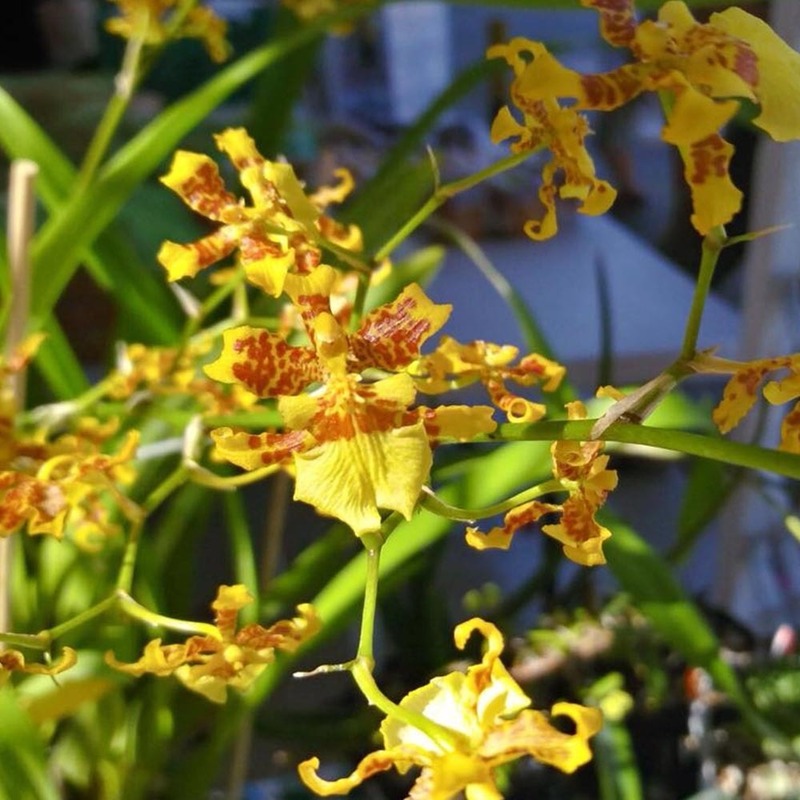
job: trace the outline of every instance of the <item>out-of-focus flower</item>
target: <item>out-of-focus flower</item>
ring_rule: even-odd
[[[257,397],[240,386],[222,387],[219,383],[208,378],[201,372],[201,366],[211,349],[211,340],[201,343],[191,344],[182,349],[146,346],[141,344],[126,345],[119,353],[117,369],[109,376],[109,396],[115,399],[126,399],[138,393],[157,396],[177,396],[186,397],[204,413],[211,415],[220,415],[251,407],[257,401]]]
[[[195,38],[202,42],[212,60],[218,63],[224,61],[230,56],[231,48],[226,38],[227,24],[210,9],[204,6],[194,6],[179,22],[174,15],[179,13],[177,0],[110,0],[118,6],[121,15],[109,19],[106,23],[106,28],[109,32],[127,39],[138,38],[150,45],[162,45],[173,39],[182,38]]]
[[[221,428],[211,432],[219,455],[247,470],[292,461],[296,475],[295,498],[310,503],[321,513],[342,519],[359,535],[380,528],[380,508],[395,510],[410,518],[432,463],[430,441],[445,438],[466,439],[495,429],[490,407],[411,408],[416,392],[412,378],[404,371],[419,355],[419,347],[446,321],[450,307],[433,304],[415,283],[407,287],[396,300],[367,314],[356,332],[348,335],[330,313],[324,276],[317,272],[312,280],[319,285],[319,293],[293,296],[312,342],[308,347],[293,346],[269,331],[244,326],[226,331],[221,357],[205,369],[209,376],[224,383],[238,383],[261,397],[278,397],[278,408],[286,424],[286,433],[267,432],[257,435]],[[304,390],[319,385],[309,393]]]
[[[602,718],[599,710],[565,702],[555,703],[551,715],[568,717],[574,725],[574,733],[563,733],[553,726],[543,713],[528,708],[531,702],[499,660],[505,643],[496,626],[475,617],[457,627],[454,633],[456,645],[462,649],[475,629],[487,638],[488,646],[480,664],[469,667],[465,673],[455,672],[433,679],[425,686],[411,692],[400,703],[401,708],[420,714],[451,734],[449,741],[432,739],[426,732],[389,716],[381,725],[384,748],[365,757],[350,776],[334,781],[322,780],[317,774],[319,760],[313,757],[299,765],[299,776],[309,788],[323,796],[346,794],[372,775],[394,767],[403,774],[414,766],[422,770],[409,795],[416,800],[447,800],[463,793],[472,800],[501,798],[493,773],[497,767],[527,755],[570,774],[592,758],[588,741],[602,726]]]
[[[119,491],[118,485],[128,483],[135,477],[131,466],[138,444],[138,433],[129,431],[114,454],[103,453],[103,449],[117,430],[118,422],[101,423],[90,418],[81,418],[75,431],[52,439],[43,431],[25,432],[17,429],[16,402],[8,386],[10,379],[25,367],[43,339],[37,336],[28,340],[7,360],[0,359],[0,508],[0,537],[9,536],[25,525],[30,534],[50,534],[61,538],[67,518],[81,521],[84,526],[90,522],[94,531],[112,532],[113,526],[104,503],[106,497],[112,497],[124,515],[132,519],[138,518],[138,508]]]
[[[518,348],[510,345],[499,345],[479,340],[463,344],[448,336],[444,336],[434,352],[418,360],[411,371],[418,389],[426,393],[441,393],[479,381],[485,386],[493,403],[506,414],[510,422],[533,422],[541,418],[545,412],[544,406],[512,393],[506,388],[505,381],[511,381],[525,387],[541,384],[544,391],[553,391],[557,389],[566,371],[564,367],[537,354],[529,354],[513,365],[518,356]]]
[[[320,624],[312,606],[308,604],[298,606],[298,616],[290,620],[281,620],[266,628],[258,624],[249,624],[237,630],[238,611],[253,602],[253,598],[242,584],[220,587],[217,596],[211,607],[215,613],[215,626],[219,635],[192,636],[181,644],[162,645],[159,638],[148,643],[141,658],[135,663],[120,663],[111,652],[106,655],[106,661],[114,668],[136,676],[149,673],[162,677],[174,674],[186,687],[217,703],[225,702],[228,686],[244,692],[274,659],[276,650],[293,652],[319,630]]]
[[[755,404],[759,388],[769,374],[784,370],[789,373],[777,380],[770,380],[763,386],[763,395],[772,405],[780,405],[793,400],[798,400],[783,420],[781,428],[781,438],[779,449],[800,454],[800,373],[800,353],[745,362],[739,362],[716,357],[708,353],[700,353],[693,360],[692,365],[698,372],[732,374],[723,391],[723,397],[712,413],[713,420],[723,435],[738,426]]]
[[[194,211],[221,225],[213,233],[191,244],[164,243],[157,256],[172,281],[192,276],[238,250],[241,264],[249,281],[276,298],[284,291],[301,292],[305,283],[303,277],[316,270],[332,271],[331,267],[322,264],[322,244],[326,241],[343,250],[357,252],[362,248],[361,232],[357,227],[341,225],[321,212],[329,203],[342,201],[352,189],[353,182],[347,169],[336,171],[341,183],[336,187],[327,187],[307,196],[290,164],[265,161],[244,129],[226,129],[215,137],[216,144],[228,157],[239,173],[241,182],[251,196],[252,205],[238,199],[225,188],[216,163],[208,156],[180,150],[175,154],[169,173],[161,179]]]
[[[495,527],[485,534],[475,528],[467,528],[467,543],[478,549],[498,548],[507,549],[510,545],[514,534],[524,526],[535,523],[544,515],[550,513],[561,514],[558,523],[542,525],[542,531],[562,544],[564,554],[571,560],[586,567],[606,563],[601,544],[612,534],[595,520],[595,514],[604,503],[608,494],[617,484],[617,473],[607,468],[609,457],[602,454],[603,441],[555,441],[551,447],[554,477],[560,482],[561,488],[569,492],[568,498],[561,504],[532,501],[511,509],[505,516],[503,525]],[[566,405],[569,419],[584,419],[587,411],[582,403],[576,401]]]
[[[77,654],[71,647],[63,647],[60,659],[48,665],[39,663],[27,663],[23,654],[15,649],[0,650],[0,688],[7,683],[12,672],[21,672],[29,674],[37,674],[56,675],[72,667],[77,661]]]
[[[509,44],[492,46],[487,53],[488,58],[504,58],[516,74],[511,86],[511,99],[522,114],[522,121],[518,121],[507,106],[501,108],[493,122],[490,133],[494,143],[513,138],[510,149],[515,153],[542,149],[550,151],[551,158],[542,171],[539,199],[545,210],[541,219],[527,221],[524,226],[525,233],[536,241],[551,238],[557,231],[556,198],[579,201],[578,211],[585,214],[598,215],[605,213],[614,202],[617,193],[609,183],[596,177],[594,163],[583,142],[590,131],[587,119],[572,106],[562,106],[557,99],[558,93],[541,90],[532,94],[529,87],[529,71],[547,52],[543,44],[516,37]]]
[[[718,133],[739,109],[739,97],[758,104],[762,113],[753,121],[778,141],[800,138],[800,105],[796,90],[796,77],[800,68],[800,55],[783,42],[766,23],[736,7],[712,14],[708,23],[697,23],[685,3],[675,0],[663,4],[656,19],[637,24],[633,0],[581,0],[583,5],[599,11],[602,36],[613,46],[629,48],[635,61],[603,74],[582,75],[561,65],[541,44],[517,41],[516,50],[530,53],[533,57],[520,65],[514,90],[529,104],[553,102],[555,97],[576,101],[573,109],[609,111],[627,103],[642,92],[658,92],[665,96],[666,125],[661,136],[679,149],[684,163],[684,174],[691,190],[694,210],[692,224],[703,236],[716,226],[726,224],[741,207],[741,193],[730,180],[729,167],[733,147]]]

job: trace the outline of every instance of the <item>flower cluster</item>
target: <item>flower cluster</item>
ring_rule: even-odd
[[[595,515],[605,502],[607,494],[617,486],[617,471],[607,469],[609,456],[602,454],[603,441],[556,441],[551,446],[554,477],[569,494],[562,504],[534,500],[511,509],[504,517],[503,525],[484,533],[475,528],[467,528],[467,543],[479,550],[493,548],[508,549],[515,533],[523,527],[535,523],[544,515],[554,513],[559,515],[558,523],[544,525],[541,531],[562,543],[564,555],[576,563],[586,566],[593,566],[606,563],[601,544],[612,534],[596,521]],[[582,403],[575,401],[567,405],[568,419],[586,419],[586,410]]]
[[[178,0],[111,0],[119,7],[120,15],[107,20],[106,28],[109,32],[127,39],[138,38],[148,45],[161,45],[172,39],[183,38],[195,38],[202,42],[212,60],[219,63],[229,58],[231,48],[226,39],[227,23],[206,6],[194,6],[185,15],[179,9]]]
[[[118,508],[130,519],[138,518],[138,508],[119,491],[119,485],[129,483],[134,477],[132,465],[138,443],[138,433],[127,432],[114,453],[103,453],[104,446],[111,441],[118,428],[116,421],[102,424],[90,418],[81,418],[74,431],[52,438],[41,430],[28,433],[18,430],[15,400],[11,392],[5,388],[0,395],[0,537],[8,536],[25,526],[29,534],[48,534],[61,538],[69,521],[76,542],[88,544],[117,530],[105,500],[112,497]],[[23,369],[29,358],[33,356],[41,337],[28,341],[0,370],[4,380]]]
[[[198,365],[208,358],[213,344],[207,340],[203,342],[191,343],[183,348],[153,347],[135,343],[120,349],[117,360],[117,368],[109,377],[108,393],[111,398],[119,400],[126,399],[136,400],[158,396],[188,397],[203,414],[220,415],[251,407],[258,398],[240,386],[232,386],[229,390],[204,375]]]
[[[409,693],[400,703],[400,708],[419,714],[434,724],[430,733],[392,717],[387,718],[381,726],[384,748],[365,757],[350,776],[329,782],[316,775],[320,760],[312,758],[299,765],[300,777],[309,788],[323,796],[346,794],[372,775],[395,767],[401,774],[416,766],[422,770],[408,796],[422,800],[447,800],[464,792],[468,798],[500,798],[494,774],[496,768],[525,756],[531,756],[540,762],[571,773],[591,759],[588,741],[601,728],[602,718],[599,710],[565,702],[555,703],[551,715],[568,717],[574,726],[574,733],[564,733],[552,725],[545,714],[529,708],[531,701],[514,680],[500,660],[504,645],[503,637],[494,625],[477,617],[458,625],[454,632],[455,645],[461,650],[476,629],[486,638],[488,647],[480,663],[469,667],[465,673],[455,672],[433,679],[426,685]],[[443,735],[436,737],[437,728]]]
[[[636,21],[633,0],[581,0],[582,5],[598,10],[602,36],[611,46],[629,48],[633,61],[604,74],[584,75],[563,66],[542,44],[521,39],[490,49],[489,56],[504,56],[514,68],[516,77],[512,86],[512,100],[523,111],[524,121],[519,124],[506,107],[499,112],[491,132],[496,140],[517,136],[516,150],[546,147],[553,153],[553,160],[545,168],[540,196],[546,210],[544,220],[527,223],[526,232],[534,238],[545,238],[556,233],[554,175],[559,169],[566,175],[558,195],[581,201],[583,213],[602,213],[613,202],[613,190],[595,178],[593,165],[583,146],[586,124],[579,112],[589,110],[611,111],[627,103],[643,92],[658,92],[667,113],[662,138],[677,147],[684,164],[684,175],[692,193],[694,227],[702,234],[730,221],[741,206],[741,193],[730,180],[729,166],[733,148],[719,132],[736,115],[742,98],[761,107],[754,122],[778,141],[800,138],[800,106],[796,101],[796,75],[800,67],[800,55],[783,42],[766,23],[736,7],[712,14],[708,23],[697,22],[683,1],[671,0],[662,6],[656,20]],[[559,104],[562,99],[572,104],[566,109]]]
[[[217,703],[225,702],[228,686],[244,692],[274,659],[276,650],[293,652],[319,630],[319,621],[309,604],[298,605],[298,618],[279,621],[267,628],[255,623],[237,629],[237,613],[254,600],[243,584],[231,586],[221,586],[211,606],[215,613],[214,626],[207,635],[194,635],[181,644],[162,645],[160,638],[148,642],[141,658],[135,663],[120,663],[111,652],[106,657],[107,662],[114,668],[136,676],[149,673],[162,677],[174,674],[186,687]]]
[[[352,178],[346,170],[337,171],[341,183],[335,187],[324,187],[308,197],[290,164],[265,161],[244,129],[227,129],[214,138],[239,173],[241,182],[251,196],[252,206],[236,197],[225,188],[216,163],[209,156],[183,151],[175,154],[169,173],[161,179],[194,211],[220,225],[213,233],[192,244],[163,243],[157,258],[167,270],[170,281],[190,277],[238,250],[239,261],[249,281],[274,298],[285,292],[302,292],[308,275],[316,270],[331,273],[333,268],[322,263],[322,249],[358,252],[362,245],[360,229],[340,224],[321,212],[331,203],[343,201],[352,189]]]

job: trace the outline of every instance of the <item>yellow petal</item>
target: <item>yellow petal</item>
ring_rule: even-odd
[[[379,508],[395,510],[410,519],[432,462],[430,448],[422,423],[411,426],[369,433],[355,432],[352,437],[334,440],[295,456],[296,481],[294,497],[313,505],[320,513],[338,518],[350,526],[357,535],[379,530],[381,522]]]
[[[691,216],[692,224],[701,235],[705,235],[714,227],[727,224],[739,210],[741,206],[742,194],[731,181],[729,173],[730,159],[733,153],[733,147],[716,133],[706,139],[679,149],[684,162],[684,175],[690,187],[694,212]]]
[[[722,12],[711,14],[712,25],[748,43],[757,56],[758,81],[755,90],[761,107],[761,114],[753,121],[778,141],[789,141],[800,137],[800,94],[797,90],[798,75],[800,75],[800,55],[783,41],[767,23],[738,8],[732,7]]]

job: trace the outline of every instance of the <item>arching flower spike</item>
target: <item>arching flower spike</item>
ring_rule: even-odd
[[[400,703],[400,707],[421,714],[453,734],[451,746],[435,742],[419,729],[390,717],[380,726],[385,748],[366,756],[350,776],[334,781],[323,780],[317,774],[319,759],[312,758],[298,765],[300,777],[309,788],[323,796],[346,794],[372,775],[394,767],[402,774],[414,766],[422,769],[409,795],[417,800],[448,800],[464,792],[468,800],[484,800],[500,798],[494,775],[495,768],[527,755],[570,774],[592,758],[588,742],[600,729],[603,720],[599,710],[565,702],[555,703],[551,715],[569,717],[576,728],[572,734],[563,733],[552,726],[545,714],[528,708],[531,702],[499,660],[504,644],[501,633],[490,623],[474,618],[456,627],[454,635],[457,648],[463,649],[472,633],[477,630],[487,639],[487,649],[480,664],[469,667],[465,673],[455,672],[435,678],[426,685],[408,694]]]

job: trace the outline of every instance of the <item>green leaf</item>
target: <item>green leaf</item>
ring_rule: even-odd
[[[679,562],[687,557],[708,524],[715,516],[730,494],[735,482],[731,469],[723,463],[704,459],[694,459],[692,464],[678,517],[676,540],[669,554],[669,560],[673,563]]]
[[[257,49],[233,63],[196,90],[167,108],[116,152],[100,171],[94,184],[83,193],[75,197],[50,219],[35,239],[33,251],[34,271],[32,316],[39,325],[50,311],[78,264],[80,255],[113,220],[136,187],[157,169],[185,135],[235,91],[258,74],[316,36],[324,26],[324,21],[309,25],[286,38]],[[361,9],[349,11],[350,18],[365,11]]]
[[[51,317],[44,326],[47,337],[37,352],[35,364],[57,399],[62,400],[72,399],[89,388],[89,383],[83,370],[63,331],[55,319]]]
[[[630,733],[624,723],[613,721],[606,719],[602,728],[593,741],[594,765],[597,773],[601,800],[640,800],[643,795],[641,782]]]
[[[143,269],[130,245],[113,225],[100,236],[93,247],[76,256],[82,258],[94,280],[101,286],[115,293],[115,298],[141,338],[163,343],[173,340],[177,330],[178,308],[160,275]],[[37,193],[51,214],[56,214],[67,203],[77,173],[71,163],[43,130],[14,99],[0,86],[0,144],[10,159],[26,158],[36,162],[39,168],[36,184]]]
[[[663,558],[628,525],[604,512],[601,517],[612,532],[612,536],[604,545],[609,567],[625,592],[630,595],[634,604],[647,618],[663,639],[690,664],[701,667],[709,673],[717,689],[724,692],[739,708],[745,718],[760,733],[782,739],[774,726],[755,709],[732,667],[721,657],[719,641],[694,603],[688,598]]]
[[[48,779],[48,766],[45,745],[29,716],[18,704],[14,692],[9,686],[0,691],[0,781],[0,796],[10,798],[23,798],[27,800],[58,800],[59,795],[52,783]]]
[[[434,276],[443,262],[446,250],[440,245],[431,245],[415,251],[408,257],[393,265],[390,273],[384,280],[370,288],[365,303],[365,312],[394,300],[409,283],[417,283],[424,287]]]

